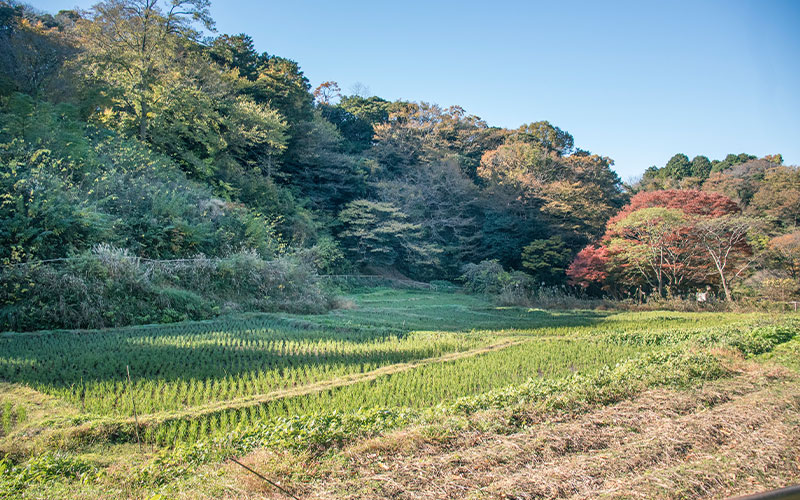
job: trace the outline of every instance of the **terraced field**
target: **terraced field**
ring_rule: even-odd
[[[316,316],[252,314],[207,321],[95,331],[64,331],[0,334],[0,451],[9,456],[0,464],[0,491],[12,497],[51,498],[68,491],[70,497],[96,498],[100,494],[123,498],[195,498],[214,497],[249,498],[270,485],[252,482],[224,464],[227,457],[241,457],[273,475],[286,477],[295,492],[316,498],[338,496],[401,497],[460,497],[463,492],[485,491],[490,497],[528,484],[524,477],[541,472],[518,466],[505,468],[506,482],[499,481],[505,461],[480,456],[499,442],[509,464],[557,455],[542,450],[579,426],[590,444],[576,444],[578,450],[589,450],[609,432],[600,424],[595,435],[583,428],[598,415],[624,406],[629,423],[615,430],[602,447],[629,446],[617,433],[641,432],[627,401],[639,401],[652,391],[684,391],[710,380],[722,387],[730,379],[759,389],[769,399],[773,383],[789,384],[796,368],[797,322],[792,316],[767,316],[763,314],[575,311],[563,312],[494,307],[481,298],[457,293],[380,289],[352,295],[354,307]],[[568,479],[554,477],[550,482],[520,487],[521,498],[596,494],[602,490],[553,485]],[[427,461],[456,465],[419,470],[419,485],[406,477],[409,468]],[[408,493],[372,482],[376,464],[392,463],[379,474]],[[572,461],[557,469],[583,473],[591,467]],[[644,406],[641,413],[659,418],[673,410]],[[403,451],[396,448],[400,436],[414,436]],[[785,366],[771,379],[762,366]],[[611,493],[623,491],[628,480],[623,475]],[[439,484],[437,473],[461,476]],[[551,419],[545,415],[562,415],[545,428],[535,424]],[[203,485],[196,484],[198,471],[211,475]],[[786,419],[784,403],[773,418]],[[455,435],[462,443],[452,450]],[[584,463],[598,459],[590,453]]]

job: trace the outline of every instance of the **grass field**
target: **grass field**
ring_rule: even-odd
[[[549,311],[495,307],[479,297],[456,293],[377,288],[348,296],[355,306],[322,315],[252,314],[207,321],[92,331],[56,331],[0,334],[0,451],[7,457],[0,465],[0,497],[21,498],[256,498],[264,492],[279,494],[224,461],[239,456],[310,498],[405,496],[368,478],[397,472],[390,480],[419,496],[460,498],[464,492],[442,483],[440,493],[430,492],[428,483],[410,484],[403,468],[454,452],[452,439],[464,439],[462,454],[497,453],[496,445],[476,446],[481,440],[573,428],[580,419],[640,399],[652,391],[673,391],[677,400],[713,382],[724,393],[726,384],[797,388],[798,353],[797,316],[768,316],[763,314],[581,311]],[[735,493],[755,484],[777,484],[800,465],[780,462],[758,482],[729,486]],[[481,486],[492,478],[482,477],[460,487],[492,497],[516,488],[513,482],[495,490]],[[565,497],[576,494],[554,488],[528,496]],[[798,417],[797,399],[777,416]],[[513,444],[521,450],[531,446],[528,442]],[[375,473],[379,463],[392,465]]]

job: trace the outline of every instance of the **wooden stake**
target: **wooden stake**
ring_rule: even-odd
[[[135,434],[139,448],[141,454],[143,452],[141,443],[139,435],[139,427],[138,416],[136,411],[135,400],[132,389],[132,384],[130,374],[130,370],[128,365],[126,365],[127,376],[128,382],[128,388],[130,393],[133,409],[135,421]]]
[[[234,458],[231,457],[228,459],[237,464],[258,477],[279,490],[292,498],[296,500],[300,500],[299,498],[287,490],[282,487],[261,474],[240,462]]]

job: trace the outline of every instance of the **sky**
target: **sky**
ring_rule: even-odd
[[[721,159],[728,153],[782,154],[787,165],[800,163],[800,0],[720,1],[573,1],[371,0],[309,1],[212,0],[211,12],[219,34],[247,33],[253,38],[257,50],[296,60],[314,87],[325,81],[336,81],[347,94],[358,85],[383,98],[433,102],[443,106],[458,105],[494,126],[515,128],[523,124],[544,119],[574,135],[576,146],[613,159],[623,181],[635,178],[651,165],[663,166],[675,152]],[[95,1],[28,0],[33,7],[50,12],[73,7],[89,8]]]

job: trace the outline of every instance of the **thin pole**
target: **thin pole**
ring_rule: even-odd
[[[143,452],[141,443],[139,435],[139,427],[138,416],[135,404],[135,400],[132,389],[132,383],[131,381],[129,365],[126,365],[127,376],[128,382],[128,388],[130,393],[133,409],[135,421],[135,434],[139,448],[141,454]]]
[[[271,485],[292,498],[296,500],[300,500],[299,498],[287,490],[282,487],[261,474],[240,462],[234,458],[230,457],[228,459],[237,464],[258,477]]]

